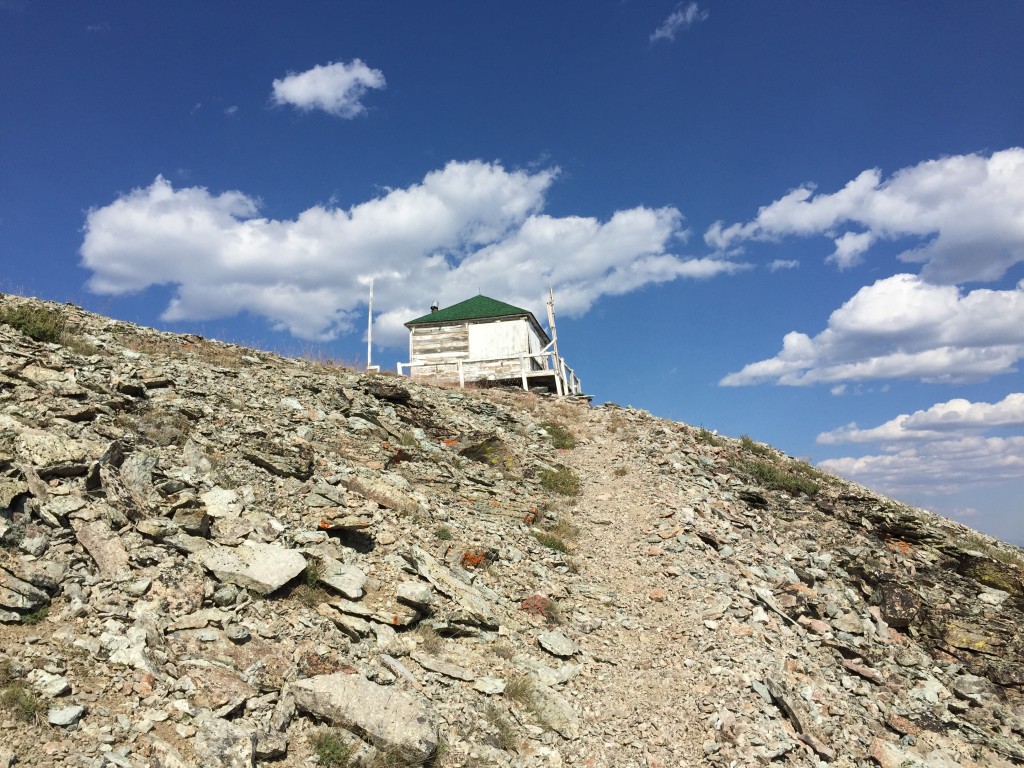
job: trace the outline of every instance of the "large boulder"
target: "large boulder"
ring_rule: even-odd
[[[424,763],[433,757],[438,745],[438,722],[435,714],[418,699],[394,687],[380,686],[357,675],[337,673],[312,677],[295,682],[289,687],[298,707],[318,717],[359,734],[380,749],[398,753],[415,764]]]
[[[885,584],[878,588],[879,608],[882,619],[891,627],[900,628],[907,628],[920,611],[922,603],[921,599],[915,592],[896,584]]]
[[[218,547],[208,549],[200,553],[199,558],[202,565],[222,582],[232,583],[265,595],[270,594],[301,573],[306,566],[305,558],[299,551],[270,544],[247,541],[236,547]]]

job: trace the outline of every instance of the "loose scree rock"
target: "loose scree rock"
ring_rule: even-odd
[[[64,306],[0,294],[0,766],[147,766],[598,766],[662,768],[681,766],[1009,766],[1024,763],[1024,561],[1020,550],[823,473],[748,438],[736,440],[611,404],[597,407],[519,391],[447,389],[135,326]]]

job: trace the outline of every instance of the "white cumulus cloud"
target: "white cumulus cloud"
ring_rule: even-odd
[[[708,12],[700,8],[695,1],[688,4],[679,3],[675,9],[657,28],[650,36],[650,42],[661,40],[674,41],[677,34],[708,18]]]
[[[1011,290],[978,289],[965,294],[957,286],[929,284],[916,275],[898,274],[864,287],[830,316],[827,329],[813,337],[794,330],[783,337],[783,348],[775,357],[746,365],[743,369],[725,376],[720,383],[726,386],[762,384],[802,385],[883,379],[914,379],[945,382],[978,381],[1015,371],[1017,363],[1024,355],[1024,280]]]
[[[862,456],[831,459],[820,462],[818,467],[877,489],[890,495],[917,494],[936,495],[954,493],[966,487],[986,485],[1024,477],[1024,436],[998,437],[973,436],[949,440],[924,441],[887,452]]]
[[[319,65],[300,73],[289,72],[284,78],[274,80],[272,86],[272,101],[279,105],[291,105],[303,111],[318,109],[342,118],[353,118],[366,110],[361,101],[368,89],[383,89],[386,84],[383,73],[379,70],[370,68],[358,58],[350,62],[335,62],[324,65]]]
[[[783,270],[793,269],[799,266],[799,260],[791,260],[775,259],[768,266],[769,271],[773,272]]]
[[[902,414],[874,428],[861,429],[854,423],[819,435],[816,441],[820,444],[887,443],[932,440],[945,440],[968,434],[980,433],[996,427],[1024,427],[1024,393],[1013,393],[996,403],[973,402],[960,398],[953,399],[910,414]]]
[[[835,251],[826,260],[835,264],[842,270],[850,268],[859,264],[863,261],[863,253],[867,251],[875,240],[875,236],[870,232],[847,232],[835,239]]]
[[[558,170],[510,171],[495,162],[452,162],[415,183],[345,209],[317,204],[289,220],[260,217],[258,200],[239,191],[213,193],[202,187],[175,188],[163,177],[88,212],[81,251],[83,267],[91,271],[88,288],[101,294],[125,294],[156,285],[173,286],[174,295],[162,318],[175,321],[212,319],[249,311],[300,338],[326,340],[352,330],[353,312],[365,302],[368,280],[375,279],[375,341],[403,347],[408,336],[401,324],[426,312],[433,298],[447,305],[483,292],[538,312],[549,282],[555,289],[560,311],[570,317],[584,314],[597,299],[680,278],[704,278],[737,272],[750,266],[720,258],[682,258],[671,251],[686,238],[682,215],[675,207],[618,210],[606,221],[584,216],[553,217],[542,212],[545,196]]]
[[[938,495],[956,492],[966,487],[989,485],[996,482],[1024,478],[1024,435],[986,436],[986,432],[1024,427],[1024,393],[1011,393],[998,403],[972,402],[959,397],[910,414],[902,414],[876,427],[861,429],[854,423],[820,434],[816,441],[822,445],[875,444],[880,452],[861,456],[830,459],[819,463],[822,468],[892,494],[908,493]]]
[[[835,240],[835,250],[827,259],[844,269],[859,263],[870,246],[880,240],[913,239],[917,242],[899,255],[904,262],[924,264],[921,275],[932,282],[949,283],[998,280],[1011,266],[1024,261],[1024,148],[1014,147],[987,155],[978,153],[945,157],[898,170],[885,180],[878,168],[864,171],[836,192],[816,194],[813,185],[803,185],[760,209],[752,221],[727,225],[716,221],[704,236],[709,245],[723,251],[747,240],[777,240],[786,236],[827,235]]]

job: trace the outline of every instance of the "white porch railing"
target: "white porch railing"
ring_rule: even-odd
[[[552,350],[543,352],[490,358],[467,359],[448,362],[423,362],[397,363],[397,372],[404,376],[407,370],[411,376],[414,370],[429,369],[456,369],[460,387],[464,388],[469,375],[469,381],[488,380],[482,374],[487,373],[491,379],[498,378],[515,378],[515,372],[503,376],[500,372],[488,371],[479,367],[484,364],[505,362],[510,363],[519,362],[519,375],[524,390],[529,391],[529,379],[554,377],[556,393],[560,396],[582,395],[582,385],[574,370],[567,365],[564,359],[558,356]],[[541,367],[533,368],[535,363]]]

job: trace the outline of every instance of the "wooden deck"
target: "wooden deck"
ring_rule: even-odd
[[[399,363],[397,367],[399,375],[409,375],[415,379],[441,378],[458,380],[460,386],[465,387],[466,383],[481,382],[492,382],[498,384],[519,384],[526,392],[535,387],[546,387],[548,391],[561,396],[582,396],[582,385],[575,373],[562,359],[550,351],[539,353],[492,358],[460,360],[449,362],[421,362]]]

